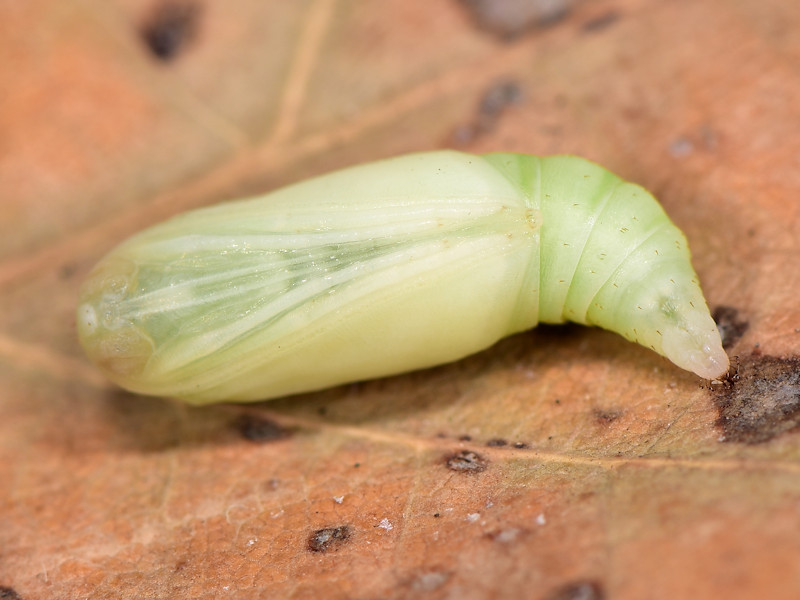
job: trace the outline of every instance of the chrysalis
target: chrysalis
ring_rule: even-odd
[[[724,375],[729,363],[692,268],[686,240],[647,191],[584,159],[569,156],[539,157],[514,154],[469,155],[451,150],[404,156],[338,171],[258,197],[196,210],[157,225],[125,241],[98,264],[82,287],[77,319],[81,342],[90,358],[116,383],[138,393],[179,397],[194,403],[260,400],[324,388],[346,382],[384,376],[453,361],[486,348],[503,337],[545,323],[575,322],[610,329],[663,355],[681,367],[710,380]]]

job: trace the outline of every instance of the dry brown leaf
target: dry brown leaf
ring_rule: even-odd
[[[796,358],[800,351],[800,164],[800,4],[775,0],[567,0],[558,19],[533,18],[509,33],[487,19],[478,2],[205,0],[0,1],[0,399],[0,598],[377,598],[694,599],[797,598],[800,594],[800,394]],[[189,408],[176,402],[136,397],[114,389],[85,361],[75,339],[73,313],[78,285],[96,260],[121,238],[177,212],[378,157],[440,147],[584,155],[653,190],[689,238],[709,302],[724,322],[730,353],[740,361],[740,379],[715,392],[654,354],[609,333],[577,327],[543,328],[514,337],[475,357],[435,369],[256,405]]]

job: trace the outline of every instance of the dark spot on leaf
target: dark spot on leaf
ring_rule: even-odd
[[[521,88],[517,82],[511,80],[507,81],[501,81],[494,84],[487,90],[481,100],[479,108],[479,113],[484,116],[490,118],[495,118],[509,106],[519,103],[522,98],[522,92]]]
[[[470,14],[477,27],[482,30],[492,34],[504,41],[511,41],[533,29],[550,26],[560,21],[567,16],[570,10],[577,0],[460,0]]]
[[[349,525],[343,525],[332,528],[326,528],[315,531],[309,536],[307,544],[308,549],[313,552],[325,552],[337,549],[345,543],[352,535],[352,531]]]
[[[606,595],[602,587],[599,583],[590,581],[581,581],[567,584],[560,587],[555,590],[550,594],[546,596],[546,600],[604,600]]]
[[[255,442],[271,442],[281,440],[290,436],[291,432],[273,421],[268,419],[251,415],[243,415],[237,420],[236,425],[242,436],[246,439]]]
[[[4,586],[0,586],[0,600],[22,600],[22,598],[13,588]]]
[[[585,22],[581,28],[583,32],[592,33],[600,31],[607,28],[619,20],[620,14],[612,10]]]
[[[785,359],[764,355],[752,355],[740,360],[738,366],[734,368],[720,385],[712,385],[711,389],[719,414],[718,424],[724,432],[724,441],[750,443],[758,443],[768,441],[780,434],[797,428],[800,424],[800,359],[794,358]]]
[[[503,447],[507,445],[508,443],[505,439],[499,438],[494,438],[489,440],[488,440],[486,444],[489,447]]]
[[[511,80],[496,82],[487,89],[480,100],[476,115],[471,122],[457,127],[452,137],[455,144],[463,146],[494,129],[499,119],[509,106],[521,103],[522,95],[522,89],[518,83]]]
[[[191,41],[196,35],[201,11],[200,5],[194,2],[170,0],[159,3],[143,24],[140,31],[142,38],[153,55],[157,58],[165,62],[175,59],[186,47],[187,43]]]
[[[173,570],[175,572],[179,572],[183,570],[187,567],[188,563],[188,561],[184,559],[182,559],[175,563]]]
[[[733,346],[739,340],[749,327],[748,321],[739,319],[739,310],[730,306],[718,306],[712,316],[716,323],[722,339],[723,348],[727,349]]]
[[[462,450],[446,457],[446,465],[450,470],[467,473],[479,473],[485,471],[489,462],[476,452],[468,450]]]
[[[622,416],[623,412],[619,410],[603,409],[593,409],[592,413],[595,421],[599,424],[603,425],[607,425],[613,422]]]
[[[59,271],[59,277],[65,280],[69,279],[77,272],[77,267],[75,263],[67,263],[62,265]]]

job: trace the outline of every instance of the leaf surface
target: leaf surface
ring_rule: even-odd
[[[800,203],[800,70],[800,5],[776,0],[602,0],[565,2],[560,13],[511,16],[511,28],[479,2],[351,2],[339,0],[173,4],[124,0],[0,2],[0,329],[0,593],[25,598],[496,598],[796,598],[800,591],[800,485],[798,352],[800,348]],[[739,356],[740,379],[720,393],[648,351],[607,332],[578,327],[538,328],[453,365],[260,404],[191,408],[169,400],[139,397],[116,390],[83,358],[74,333],[77,288],[94,263],[122,238],[184,210],[270,189],[346,165],[407,152],[447,147],[476,152],[576,153],[652,190],[691,242],[695,266],[712,310],[721,308],[731,356]],[[495,10],[516,11],[512,2],[496,2]]]

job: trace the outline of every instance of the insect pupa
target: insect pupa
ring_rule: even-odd
[[[437,151],[403,156],[337,171],[254,198],[225,203],[185,213],[130,237],[99,262],[81,289],[76,319],[80,340],[88,356],[117,384],[134,392],[183,398],[192,403],[260,400],[320,389],[351,381],[381,377],[453,361],[491,346],[500,338],[546,323],[573,322],[610,329],[663,355],[677,365],[709,380],[723,376],[729,363],[692,267],[686,239],[649,192],[586,160],[571,156],[540,157],[517,154],[472,155],[454,151]]]

